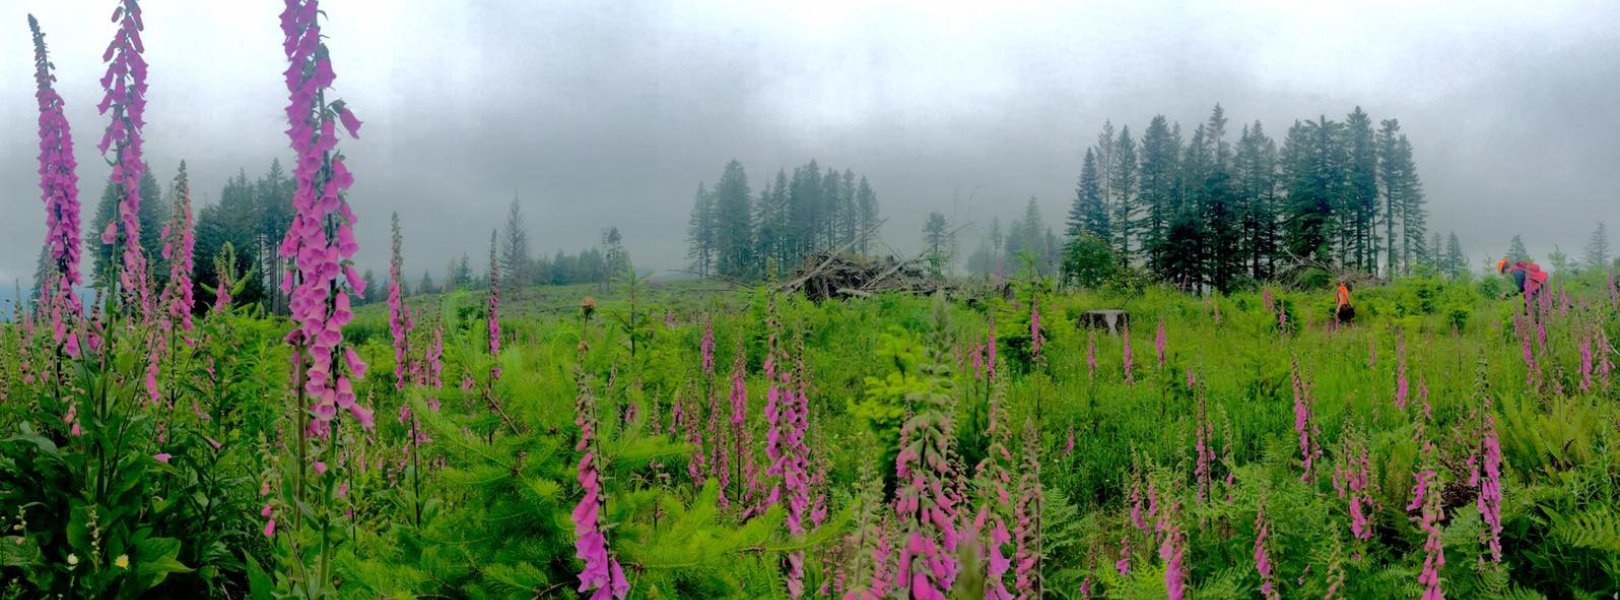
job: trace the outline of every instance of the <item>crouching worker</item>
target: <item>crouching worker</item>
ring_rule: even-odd
[[[1334,311],[1335,319],[1339,325],[1347,325],[1354,321],[1355,315],[1355,310],[1350,300],[1350,283],[1347,281],[1342,281],[1338,286],[1335,294],[1336,298],[1336,303]]]
[[[1537,263],[1522,260],[1509,263],[1508,259],[1502,259],[1497,262],[1498,272],[1508,278],[1515,286],[1505,296],[1519,295],[1523,296],[1527,313],[1537,298],[1549,276],[1547,272],[1542,270]]]

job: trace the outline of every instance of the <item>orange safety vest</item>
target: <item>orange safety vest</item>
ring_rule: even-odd
[[[1340,284],[1337,289],[1336,298],[1338,306],[1342,307],[1350,304],[1350,296],[1348,288],[1344,285]]]

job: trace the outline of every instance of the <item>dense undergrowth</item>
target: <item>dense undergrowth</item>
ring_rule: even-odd
[[[208,316],[159,365],[155,400],[141,384],[149,367],[146,330],[112,326],[96,360],[65,360],[25,315],[5,329],[0,444],[0,572],[10,596],[269,597],[274,592],[351,597],[570,597],[580,585],[574,513],[582,494],[581,447],[599,455],[602,532],[632,597],[783,597],[798,576],[805,594],[859,595],[877,580],[900,596],[914,583],[895,577],[909,535],[929,528],[900,507],[948,507],[950,549],[951,576],[930,583],[955,598],[1007,591],[1056,597],[1156,598],[1183,584],[1194,597],[1418,597],[1427,558],[1451,597],[1602,597],[1615,593],[1620,561],[1612,339],[1616,329],[1614,291],[1598,275],[1555,283],[1536,321],[1479,286],[1415,278],[1359,293],[1360,322],[1332,328],[1325,293],[1274,290],[1203,299],[1155,289],[1134,298],[1051,292],[1025,284],[1013,298],[965,303],[899,296],[817,305],[758,292],[604,297],[586,309],[566,298],[507,301],[498,356],[489,354],[484,296],[466,292],[416,299],[409,361],[439,373],[396,388],[388,314],[362,311],[348,335],[372,368],[356,389],[378,416],[374,430],[337,424],[314,484],[330,489],[305,506],[286,506],[280,493],[296,443],[285,320],[238,312]],[[1129,377],[1123,337],[1074,326],[1081,310],[1118,306],[1131,312]],[[1499,504],[1479,502],[1493,469],[1485,439],[1500,445]],[[801,452],[777,438],[795,427],[768,420],[803,406]],[[291,565],[329,560],[325,579],[301,583]],[[745,397],[743,425],[731,427],[736,371]],[[1040,347],[1031,345],[1031,299],[1038,300]],[[934,472],[939,489],[912,487],[920,469]],[[1432,506],[1413,500],[1416,476],[1424,477]],[[992,318],[996,351],[993,376],[987,362]],[[425,363],[442,338],[440,367]],[[931,431],[946,438],[918,446]]]

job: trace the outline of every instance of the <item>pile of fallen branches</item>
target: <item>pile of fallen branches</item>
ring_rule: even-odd
[[[868,297],[885,292],[929,294],[944,287],[944,283],[931,278],[920,259],[898,260],[893,257],[873,258],[846,253],[836,254],[822,253],[806,257],[804,264],[782,285],[781,291],[791,293],[802,292],[810,300],[818,302],[831,298]]]

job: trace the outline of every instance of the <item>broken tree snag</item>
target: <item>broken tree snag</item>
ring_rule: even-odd
[[[1079,318],[1077,326],[1081,328],[1104,329],[1113,334],[1118,335],[1129,323],[1129,313],[1122,310],[1093,310],[1082,313]]]

